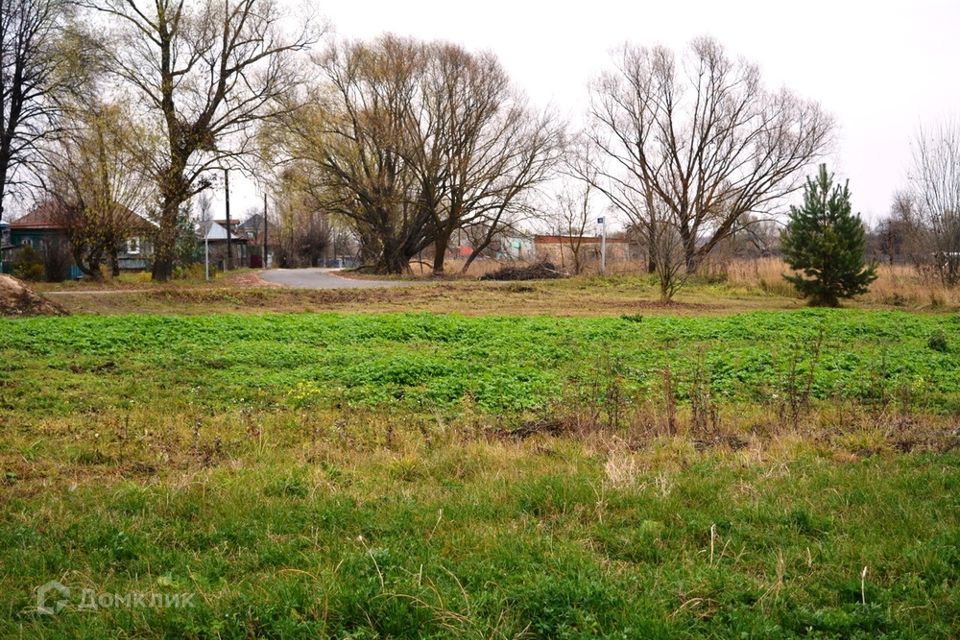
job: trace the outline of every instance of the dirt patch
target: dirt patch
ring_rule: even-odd
[[[265,280],[256,272],[244,272],[246,273],[234,274],[226,276],[223,281],[224,285],[239,287],[268,287],[277,288],[283,286],[279,284]]]
[[[67,313],[64,308],[29,289],[22,281],[7,275],[0,275],[0,316],[66,315]]]

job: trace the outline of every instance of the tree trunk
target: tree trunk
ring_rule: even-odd
[[[102,281],[103,277],[101,270],[101,258],[93,252],[85,257],[82,253],[75,253],[75,262],[83,274],[96,281]]]
[[[691,275],[695,273],[699,264],[699,261],[696,249],[694,237],[690,234],[681,232],[681,239],[683,247],[685,265],[687,274]]]
[[[154,243],[154,250],[152,274],[152,280],[164,283],[172,278],[175,256],[177,230],[176,225],[176,216],[178,203],[172,202],[165,202],[159,228],[157,231]]]
[[[409,268],[408,260],[396,255],[389,256],[385,254],[375,267],[374,271],[379,274],[390,275],[401,275],[406,272]]]
[[[399,275],[408,271],[410,256],[406,255],[402,247],[396,246],[395,240],[383,243],[383,251],[378,257],[374,269],[377,274],[386,274]]]
[[[3,203],[5,191],[5,176],[6,172],[4,168],[0,168],[0,223],[3,219],[4,210]]]
[[[445,256],[452,233],[441,231],[437,235],[434,245],[435,252],[432,271],[435,277],[443,276],[444,268]]]
[[[647,233],[647,273],[652,274],[657,273],[657,262],[656,257],[657,253],[655,236],[652,230],[648,228]]]

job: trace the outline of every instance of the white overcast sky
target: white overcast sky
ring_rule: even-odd
[[[865,0],[807,0],[800,2],[765,0],[666,0],[661,2],[489,0],[473,3],[432,0],[348,0],[322,3],[318,10],[338,38],[367,39],[384,32],[460,43],[472,50],[490,50],[497,54],[514,81],[539,106],[550,106],[576,126],[583,121],[589,80],[611,63],[610,51],[625,42],[681,48],[698,35],[713,35],[732,52],[758,64],[769,87],[785,86],[808,98],[817,100],[837,119],[839,141],[829,165],[840,177],[849,179],[856,209],[870,220],[887,212],[893,192],[904,185],[910,162],[910,142],[920,124],[931,125],[960,116],[960,0],[869,1]],[[234,214],[243,214],[256,197],[251,185],[241,187]]]

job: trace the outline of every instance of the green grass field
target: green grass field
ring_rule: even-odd
[[[802,376],[811,370],[813,396],[878,401],[909,393],[914,404],[940,412],[960,412],[960,316],[843,310],[757,313],[728,316],[624,316],[619,318],[467,317],[422,314],[362,315],[310,314],[263,315],[72,317],[7,322],[0,352],[6,409],[25,416],[87,412],[162,401],[167,410],[323,406],[350,404],[421,411],[461,411],[468,403],[489,414],[542,409],[568,391],[617,379],[628,395],[641,401],[657,395],[663,372],[669,367],[682,401],[698,373],[718,400],[757,402],[775,393],[794,363]],[[931,348],[930,340],[941,335],[946,348]]]
[[[952,638],[960,627],[960,432],[960,315],[862,310],[801,310],[719,316],[568,318],[409,314],[151,315],[88,316],[0,321],[0,637],[375,638],[768,638]],[[190,594],[186,607],[129,606],[110,597],[98,610],[83,610],[84,589],[102,594]],[[55,615],[38,615],[34,588],[52,579],[70,587],[69,606]]]

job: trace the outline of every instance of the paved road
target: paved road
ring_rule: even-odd
[[[369,280],[349,278],[336,275],[336,269],[310,268],[300,269],[273,269],[259,272],[259,276],[265,281],[295,288],[324,289],[336,289],[345,288],[352,289],[402,286],[415,284],[411,281],[397,280]]]

